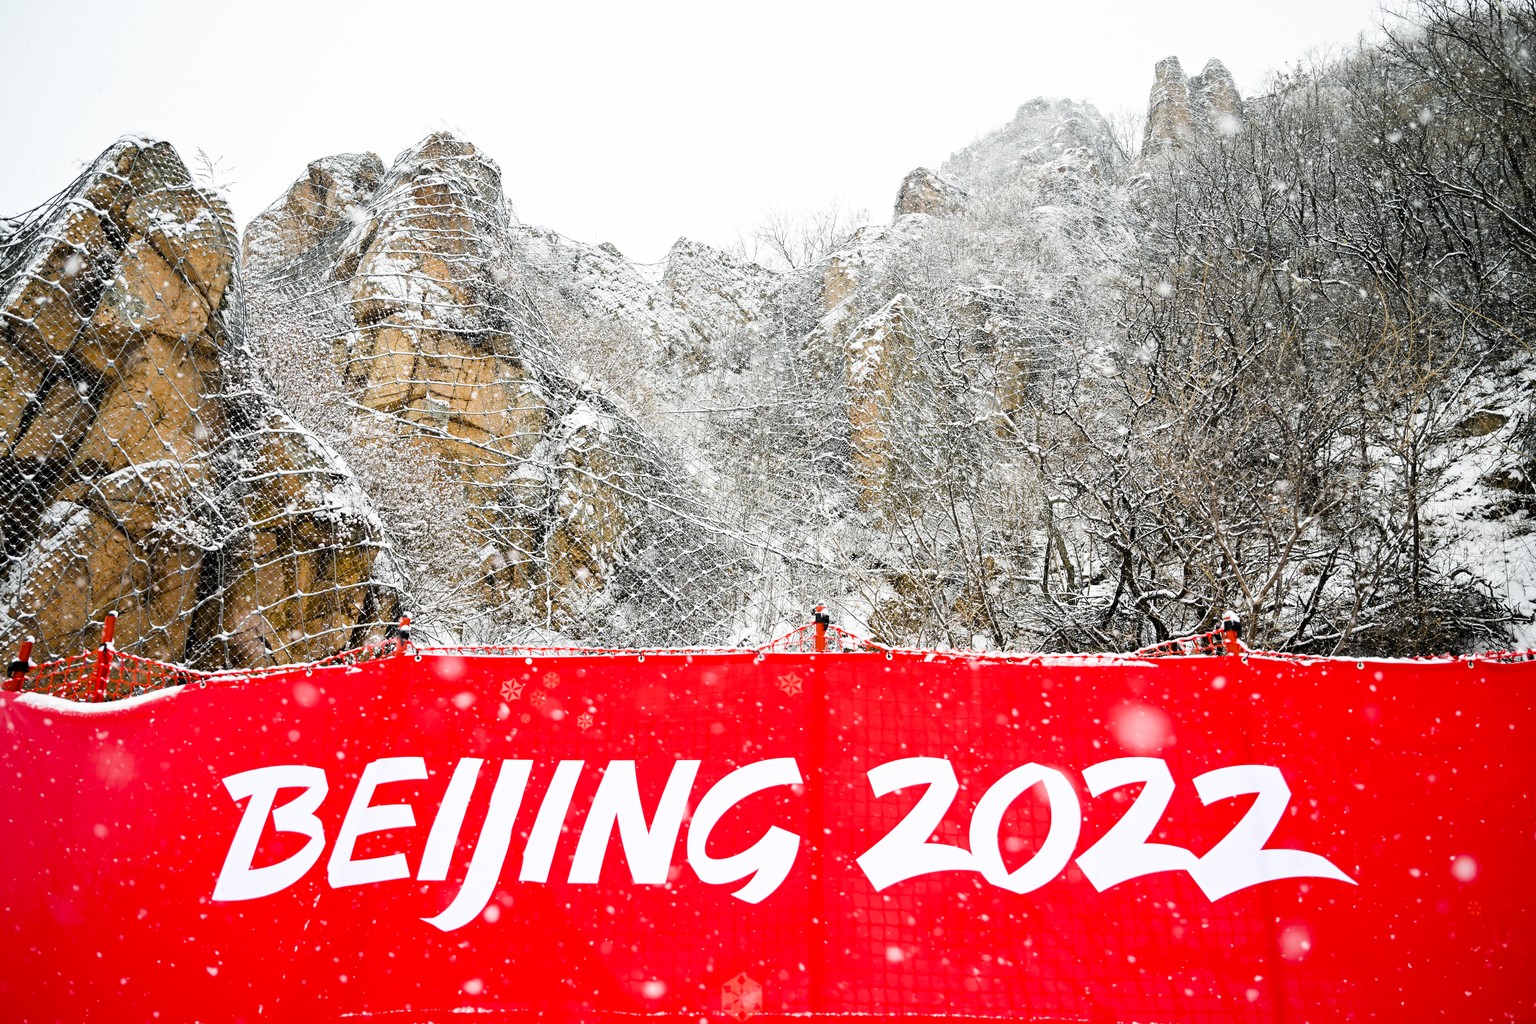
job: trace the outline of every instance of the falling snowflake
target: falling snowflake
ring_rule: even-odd
[[[578,716],[576,723],[580,729],[584,731],[590,728],[593,724],[593,718],[591,714],[585,712]]]
[[[501,689],[501,696],[503,700],[515,700],[521,698],[524,684],[520,682],[516,682],[512,680],[507,680],[503,685]]]
[[[788,695],[793,696],[802,692],[803,686],[803,681],[797,674],[791,673],[779,677],[777,686]]]
[[[727,1015],[740,1021],[752,1016],[761,1010],[763,998],[762,987],[758,982],[744,973],[740,973],[722,986],[722,1011]]]

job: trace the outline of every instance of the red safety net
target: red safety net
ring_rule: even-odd
[[[808,626],[758,650],[421,649],[392,640],[317,663],[256,673],[198,673],[113,653],[97,704],[98,652],[34,668],[23,694],[1,694],[0,1002],[8,1020],[401,1020],[717,1020],[874,1017],[1052,1021],[1520,1020],[1536,1016],[1532,938],[1536,677],[1526,654],[1384,662],[1294,658],[1250,652],[1221,634],[1127,657],[1015,655],[891,650],[830,627]]]

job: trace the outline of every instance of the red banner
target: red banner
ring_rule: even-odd
[[[912,654],[711,654],[502,657],[429,654],[243,681],[221,681],[95,706],[34,695],[0,694],[0,1016],[29,1021],[461,1020],[464,1012],[506,1020],[772,1020],[804,1014],[1063,1021],[1529,1020],[1535,1017],[1536,693],[1530,663],[1298,661],[1264,657],[1006,659]]]

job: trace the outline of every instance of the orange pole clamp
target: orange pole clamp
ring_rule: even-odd
[[[31,666],[30,660],[35,640],[33,636],[28,636],[19,646],[17,657],[10,664],[7,677],[3,685],[3,689],[8,692],[17,692],[21,691],[26,675]]]
[[[397,628],[397,637],[395,655],[400,657],[405,655],[411,639],[411,620],[409,615],[404,615],[400,618]]]
[[[830,618],[825,609],[825,605],[818,604],[813,611],[813,619],[815,628],[814,643],[814,650],[819,653],[825,652],[827,648],[827,629],[830,622]]]
[[[106,689],[113,657],[116,615],[109,612],[105,617],[103,626],[102,639],[92,680],[93,700],[97,702],[105,701]]]

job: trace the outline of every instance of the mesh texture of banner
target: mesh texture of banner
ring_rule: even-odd
[[[34,693],[1,695],[0,998],[18,1020],[456,1020],[465,1012],[496,1020],[774,1020],[795,1017],[1091,1021],[1519,1020],[1536,1015],[1532,987],[1533,708],[1530,663],[1473,658],[1405,662],[1309,660],[1255,654],[1151,658],[976,655],[907,651],[476,652],[410,649],[256,676],[187,676],[185,685],[99,705]]]

